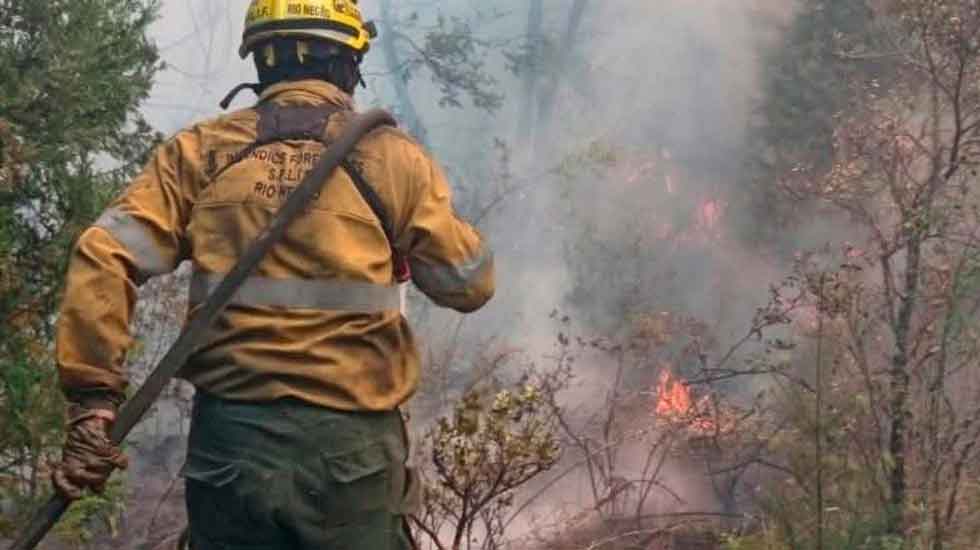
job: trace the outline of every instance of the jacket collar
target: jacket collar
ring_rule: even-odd
[[[353,98],[329,82],[318,80],[301,80],[280,82],[265,89],[259,97],[259,103],[274,100],[278,103],[311,103],[315,104],[326,103],[353,110],[354,104]]]

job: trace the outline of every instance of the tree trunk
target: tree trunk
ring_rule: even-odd
[[[575,0],[570,13],[569,19],[556,51],[558,57],[554,60],[553,77],[546,88],[542,92],[538,102],[538,122],[536,136],[536,143],[540,144],[548,132],[560,81],[565,74],[570,56],[570,52],[579,32],[588,0]]]
[[[904,294],[899,297],[899,308],[894,329],[896,352],[889,375],[890,381],[890,406],[891,424],[889,432],[888,449],[892,462],[888,477],[890,493],[886,527],[887,533],[903,540],[905,536],[904,516],[907,498],[906,473],[906,452],[908,433],[907,422],[911,415],[909,407],[910,376],[909,371],[909,340],[912,316],[918,300],[918,292],[922,246],[921,236],[914,234],[909,236],[903,286]]]
[[[541,69],[543,8],[543,0],[530,0],[529,5],[527,36],[527,64],[521,69],[525,71],[524,80],[524,92],[519,121],[518,138],[525,140],[528,146],[529,156],[533,156],[534,132],[536,127],[537,117],[535,98],[538,76]]]
[[[428,145],[426,133],[409,92],[395,42],[395,26],[391,6],[391,0],[380,0],[380,11],[382,27],[380,39],[387,66],[392,75],[392,82],[395,90],[398,106],[398,114],[401,121],[410,133],[424,145]]]

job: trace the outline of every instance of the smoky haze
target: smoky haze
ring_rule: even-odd
[[[768,285],[785,272],[785,266],[759,257],[729,234],[740,224],[756,223],[732,207],[747,127],[760,92],[760,58],[765,45],[791,17],[792,3],[787,0],[594,0],[586,1],[577,30],[568,32],[572,10],[581,0],[542,1],[541,31],[546,48],[529,84],[527,66],[515,72],[505,54],[520,54],[526,41],[528,1],[431,0],[391,3],[394,20],[413,22],[400,29],[421,45],[423,31],[443,20],[465,19],[487,48],[480,50],[503,104],[493,112],[478,109],[465,99],[461,108],[439,106],[440,88],[423,69],[406,82],[411,99],[427,132],[425,141],[451,177],[459,209],[477,223],[497,254],[498,290],[495,299],[481,311],[466,317],[428,307],[420,294],[410,295],[410,316],[429,351],[456,345],[448,373],[457,392],[472,376],[471,365],[489,343],[500,349],[516,349],[537,362],[553,348],[557,329],[552,311],[570,315],[580,333],[622,334],[635,316],[667,311],[707,320],[723,342],[745,330],[754,307],[765,299]],[[165,134],[220,113],[218,103],[234,85],[255,80],[251,62],[236,55],[247,0],[210,0],[203,2],[164,0],[153,31],[166,65],[143,112]],[[364,64],[367,88],[357,90],[359,108],[382,106],[400,115],[403,105],[381,47],[375,46]],[[577,372],[579,385],[568,390],[569,400],[578,403],[601,402],[610,367],[597,358]],[[177,449],[160,430],[185,432],[186,413],[162,405],[156,427],[144,428],[148,448]],[[583,487],[571,477],[548,506],[579,502]],[[690,485],[684,493],[692,504],[710,500],[704,487]],[[368,18],[380,18],[380,0],[360,1]],[[247,107],[255,98],[243,91],[232,108]],[[420,401],[431,396],[424,377]],[[399,42],[406,59],[413,54],[406,43]]]
[[[467,320],[468,326],[511,328],[524,335],[555,307],[568,308],[566,301],[575,284],[573,272],[603,274],[612,266],[590,264],[599,259],[577,254],[575,242],[587,225],[596,241],[616,243],[638,233],[652,235],[686,223],[699,203],[715,199],[721,208],[738,168],[739,154],[753,99],[758,94],[760,39],[772,28],[761,22],[787,16],[787,1],[587,1],[578,30],[562,45],[574,1],[543,2],[542,35],[557,47],[568,46],[561,74],[554,72],[560,56],[545,57],[537,71],[534,103],[551,88],[554,101],[533,110],[532,144],[518,130],[526,95],[525,74],[513,75],[500,54],[490,50],[485,65],[505,99],[499,111],[488,113],[472,107],[442,108],[437,104],[438,92],[424,71],[408,81],[410,93],[428,134],[426,139],[457,185],[457,201],[472,199],[474,188],[490,188],[497,182],[473,180],[496,173],[494,139],[501,139],[511,150],[511,171],[522,188],[510,195],[480,223],[497,253],[500,266],[500,291],[491,306]],[[152,29],[167,64],[144,111],[160,130],[168,134],[194,121],[219,114],[218,102],[233,85],[255,79],[250,61],[236,55],[246,0],[212,0],[205,2],[162,1],[161,19]],[[528,2],[495,2],[491,8],[482,2],[445,0],[438,2],[399,2],[392,8],[397,21],[417,15],[416,29],[434,24],[438,16],[469,19],[479,37],[514,51],[525,37]],[[704,253],[675,258],[673,269],[684,283],[671,290],[672,303],[648,305],[678,307],[689,299],[693,310],[704,310],[710,283]],[[358,104],[398,107],[386,61],[377,46],[369,55],[365,67],[369,88],[358,92]],[[552,169],[592,148],[617,151],[613,168],[595,172],[591,165],[571,168],[571,173],[556,177]],[[587,309],[594,300],[614,300],[623,289],[577,285],[592,297],[578,301]],[[650,266],[633,265],[634,273],[613,276],[615,285],[645,276],[645,267],[663,272],[663,255]],[[378,2],[362,2],[367,17],[378,18]],[[253,99],[244,91],[234,106],[247,106]]]
[[[504,100],[499,109],[489,113],[466,102],[459,108],[439,106],[439,89],[423,69],[408,81],[409,94],[427,132],[426,141],[449,174],[457,192],[457,204],[465,214],[485,213],[478,224],[498,255],[498,294],[487,308],[466,318],[463,337],[472,343],[495,337],[536,353],[549,349],[555,331],[547,316],[557,308],[595,329],[618,330],[629,316],[655,311],[685,312],[716,323],[726,335],[736,333],[784,267],[755,257],[727,235],[734,225],[755,223],[732,208],[729,198],[736,180],[753,104],[760,96],[760,60],[764,45],[790,17],[792,4],[783,0],[594,0],[585,2],[580,24],[572,34],[568,29],[575,0],[543,1],[541,28],[546,54],[530,71],[536,74],[528,103],[528,69],[513,71],[504,53],[520,53],[528,23],[528,1],[476,2],[469,0],[442,0],[435,2],[394,2],[392,19],[413,22],[400,29],[421,44],[423,31],[439,21],[466,20],[486,44],[484,66]],[[153,31],[167,65],[144,109],[148,119],[166,134],[219,112],[218,101],[236,84],[255,80],[251,62],[236,55],[247,0],[166,1]],[[367,88],[356,92],[360,108],[377,105],[399,112],[400,104],[382,49],[376,45],[365,61]],[[411,296],[411,312],[434,337],[459,317],[426,307],[420,295]],[[367,18],[378,19],[380,2],[361,1]],[[255,99],[243,91],[233,108],[248,106]],[[497,142],[509,151],[507,166],[501,165]],[[406,59],[412,53],[406,43],[398,42]],[[500,182],[510,173],[509,187]]]
[[[698,318],[710,323],[721,340],[737,338],[786,266],[758,257],[730,235],[734,226],[756,222],[734,210],[729,197],[736,184],[747,127],[760,91],[760,60],[766,44],[791,17],[791,3],[782,0],[542,1],[540,62],[514,70],[508,57],[525,51],[529,4],[525,1],[477,2],[466,0],[392,3],[390,16],[416,44],[424,44],[424,32],[440,22],[466,21],[486,47],[477,52],[503,101],[496,111],[479,110],[464,98],[462,107],[440,107],[440,90],[425,69],[414,72],[406,85],[430,147],[450,176],[459,209],[477,223],[497,254],[498,294],[484,310],[465,317],[430,307],[419,293],[409,295],[409,310],[423,343],[431,348],[456,348],[449,372],[463,382],[471,377],[470,366],[489,341],[499,348],[524,350],[533,361],[552,349],[557,329],[550,314],[557,310],[572,317],[583,333],[625,331],[636,316],[666,311]],[[166,1],[153,31],[166,64],[144,112],[165,134],[220,113],[218,102],[234,85],[255,80],[252,63],[237,56],[246,0]],[[397,113],[404,106],[378,40],[364,63],[367,87],[356,92],[359,107],[382,106]],[[378,20],[382,2],[361,1],[366,17]],[[578,27],[569,32],[575,5],[584,6]],[[255,99],[243,91],[232,108],[246,107]],[[410,44],[396,41],[404,60],[413,56]]]

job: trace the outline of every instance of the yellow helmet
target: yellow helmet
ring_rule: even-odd
[[[371,39],[377,35],[376,28],[372,22],[364,22],[356,0],[252,0],[247,13],[242,43],[239,53],[243,59],[253,51],[258,43],[273,37],[303,37],[327,40],[347,46],[362,55],[368,51]]]

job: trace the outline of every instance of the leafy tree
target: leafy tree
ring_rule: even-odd
[[[885,59],[858,58],[852,55],[872,29],[873,13],[866,3],[849,0],[803,0],[797,15],[776,44],[766,44],[766,53],[762,56],[763,76],[762,97],[746,142],[746,155],[740,199],[759,223],[739,225],[742,236],[752,241],[775,242],[805,209],[799,202],[787,201],[777,183],[793,169],[815,172],[827,170],[833,155],[833,135],[836,115],[846,104],[852,93],[851,84],[858,78],[873,79],[882,72]]]
[[[45,472],[62,440],[62,406],[52,354],[53,326],[61,281],[73,238],[98,215],[106,202],[136,170],[157,138],[137,109],[148,93],[159,66],[157,49],[146,33],[157,12],[156,0],[55,0],[41,3],[31,0],[4,0],[0,2],[0,409],[0,473],[7,498],[39,499],[46,490]]]
[[[792,384],[780,388],[793,413],[779,415],[790,427],[771,441],[786,450],[775,456],[796,487],[773,492],[781,501],[765,513],[780,524],[785,539],[795,548],[963,548],[975,546],[978,518],[975,509],[980,442],[980,415],[977,364],[980,201],[976,189],[980,96],[976,84],[980,71],[980,15],[973,0],[898,0],[877,4],[880,14],[874,41],[849,54],[858,59],[889,59],[891,74],[887,85],[857,74],[848,82],[854,92],[834,118],[832,155],[823,173],[801,173],[785,180],[795,197],[822,204],[848,221],[852,242],[801,257],[792,285],[810,312],[800,322],[816,350],[814,358],[796,356],[779,372]]]
[[[976,356],[974,348],[977,240],[976,129],[980,124],[980,97],[974,84],[980,71],[980,21],[974,1],[903,0],[887,4],[884,48],[869,55],[891,55],[896,63],[896,82],[884,91],[874,82],[865,82],[835,129],[835,157],[827,178],[799,184],[798,190],[816,197],[845,213],[867,238],[864,266],[871,279],[849,284],[863,290],[858,299],[873,321],[852,322],[867,337],[883,329],[876,340],[860,342],[870,362],[880,350],[877,367],[869,367],[878,379],[878,411],[882,420],[881,475],[886,487],[886,534],[904,541],[912,537],[911,505],[924,509],[932,533],[923,538],[936,550],[952,540],[964,465],[973,463],[979,414],[974,396],[961,394],[965,380],[957,378]]]
[[[486,66],[487,59],[495,50],[503,48],[503,44],[482,39],[478,34],[478,26],[500,18],[495,14],[488,15],[478,14],[475,18],[448,17],[439,12],[434,21],[421,17],[419,11],[403,12],[394,9],[391,0],[380,0],[381,31],[380,46],[388,69],[391,73],[399,117],[403,119],[408,130],[425,144],[428,140],[426,126],[407,85],[411,79],[427,74],[436,88],[439,108],[462,108],[466,99],[476,108],[492,113],[501,107],[504,98],[497,89],[497,82]]]

